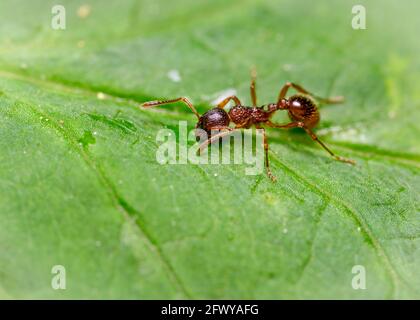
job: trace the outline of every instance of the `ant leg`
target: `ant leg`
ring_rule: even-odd
[[[250,92],[252,104],[253,107],[257,106],[256,86],[256,79],[257,73],[256,75],[256,70],[254,67],[251,72],[251,77]]]
[[[233,95],[231,96],[230,96],[221,101],[217,106],[217,108],[219,108],[223,109],[227,104],[230,100],[234,100],[236,106],[240,106],[242,105],[240,99]]]
[[[318,139],[318,138],[313,131],[304,125],[299,125],[299,127],[302,127],[306,132],[306,133],[310,135],[312,139],[320,144],[333,158],[339,161],[346,162],[346,163],[355,164],[355,161],[350,159],[345,158],[334,154],[322,141]]]
[[[279,104],[282,99],[284,99],[289,88],[293,88],[300,93],[302,93],[313,97],[319,101],[326,104],[331,104],[340,103],[344,101],[344,97],[340,96],[328,98],[323,98],[315,95],[309,92],[299,85],[295,84],[296,83],[287,82],[283,87],[280,92],[278,97],[278,101],[277,104]]]
[[[266,125],[273,128],[279,128],[286,129],[299,127],[298,122],[293,122],[286,124],[283,125],[277,124],[274,123],[269,120],[270,121],[265,122]]]
[[[185,97],[181,97],[176,99],[157,101],[151,101],[143,103],[143,107],[147,108],[156,106],[169,104],[181,101],[182,102],[186,104],[197,117],[199,119],[200,119],[200,115],[199,114],[196,110],[192,103]]]
[[[212,143],[220,138],[221,138],[232,133],[237,128],[225,127],[215,127],[211,129],[214,130],[227,130],[216,134],[217,135],[212,136],[201,144],[198,149],[197,151],[199,154]]]
[[[355,161],[353,160],[342,157],[335,154],[320,140],[319,139],[312,130],[307,127],[303,122],[294,122],[284,125],[280,125],[273,123],[269,121],[265,123],[270,127],[287,129],[296,127],[303,128],[308,135],[315,141],[319,144],[336,160],[347,163],[354,164],[355,164]]]
[[[274,182],[278,179],[272,174],[272,173],[269,166],[268,149],[268,143],[265,129],[263,127],[257,126],[256,125],[256,129],[262,129],[263,131],[263,142],[265,154],[265,166],[268,177]]]

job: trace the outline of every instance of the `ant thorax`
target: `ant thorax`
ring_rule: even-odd
[[[252,108],[244,106],[233,106],[229,111],[229,116],[232,122],[236,124],[241,124],[247,122],[252,116],[252,112],[253,114]]]
[[[258,107],[236,106],[232,107],[229,112],[229,117],[233,123],[243,125],[243,127],[248,127],[254,124],[264,123],[269,120],[271,116],[277,109],[274,104]]]

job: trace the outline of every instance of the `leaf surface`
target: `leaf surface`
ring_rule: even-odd
[[[0,191],[0,296],[6,298],[264,298],[268,299],[303,298],[420,298],[419,245],[420,144],[419,140],[420,76],[418,31],[420,27],[417,1],[358,1],[367,8],[367,30],[354,30],[351,26],[353,1],[343,1],[213,1],[62,1],[66,11],[66,30],[51,29],[52,1],[30,1],[3,1],[0,5]],[[138,108],[144,100],[189,96],[202,114],[225,92],[235,90],[245,104],[249,104],[249,71],[255,65],[258,71],[257,87],[259,104],[273,102],[285,81],[295,81],[321,96],[345,95],[345,104],[321,107],[322,120],[316,132],[336,153],[357,160],[356,167],[337,162],[301,131],[268,130],[272,171],[279,180],[273,184],[265,175],[245,176],[246,165],[159,165],[156,161],[156,135],[161,128],[177,129],[179,120],[187,120],[190,130],[195,126],[195,117],[182,105],[151,110]],[[66,290],[51,289],[51,267],[62,264],[66,269]],[[362,265],[366,271],[366,290],[352,288],[353,266]],[[285,122],[284,114],[275,118]]]

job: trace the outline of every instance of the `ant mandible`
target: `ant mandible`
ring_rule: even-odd
[[[274,182],[276,178],[271,172],[269,165],[268,152],[268,143],[265,130],[263,124],[268,127],[285,129],[296,128],[302,128],[312,139],[318,143],[336,160],[352,164],[356,164],[353,160],[344,158],[333,153],[315,134],[312,130],[319,122],[320,116],[317,105],[313,99],[328,104],[339,103],[343,101],[343,97],[321,98],[309,92],[302,87],[294,83],[288,82],[281,89],[278,96],[277,102],[257,107],[256,82],[256,72],[253,70],[250,88],[252,106],[244,106],[238,98],[233,95],[226,98],[222,101],[214,108],[201,115],[196,110],[192,103],[185,97],[168,100],[147,102],[143,104],[145,108],[179,102],[185,103],[197,117],[198,121],[195,128],[204,130],[207,134],[209,138],[198,147],[200,151],[204,150],[208,145],[224,136],[231,134],[235,130],[253,126],[258,129],[262,129],[265,154],[265,167],[268,175]],[[279,110],[287,110],[290,118],[292,122],[285,124],[278,124],[274,123],[270,120],[274,113]],[[286,95],[290,87],[294,89],[299,93],[286,99]],[[227,112],[223,109],[232,99],[235,105]],[[196,133],[197,140],[199,140],[201,131],[199,129]],[[212,136],[212,130],[220,130],[220,132]],[[235,124],[234,128],[228,126],[232,122]]]

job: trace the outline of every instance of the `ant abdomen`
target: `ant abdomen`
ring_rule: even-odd
[[[195,129],[201,129],[205,131],[209,138],[211,135],[211,129],[216,130],[225,127],[229,126],[230,119],[227,113],[224,109],[218,108],[213,108],[205,113],[200,117]],[[203,133],[201,130],[196,130],[196,138],[198,142]]]
[[[292,96],[288,99],[289,103],[288,113],[291,120],[296,121],[302,122],[309,128],[313,128],[319,123],[320,117],[316,103],[310,97],[298,94]]]

